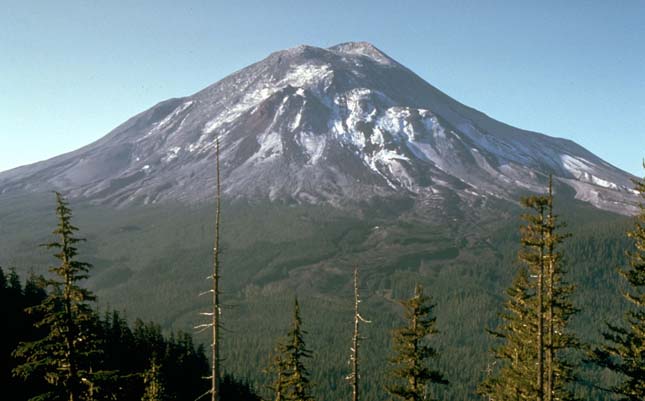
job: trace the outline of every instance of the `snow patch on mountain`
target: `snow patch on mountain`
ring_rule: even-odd
[[[577,178],[581,177],[584,173],[588,173],[592,167],[591,163],[583,158],[579,157],[575,157],[567,154],[560,155],[560,157],[563,167]]]
[[[143,140],[155,134],[161,132],[165,128],[172,123],[176,121],[177,117],[186,110],[193,105],[194,101],[187,101],[182,104],[175,109],[167,116],[162,120],[157,123],[153,123],[153,128],[146,133],[139,141]],[[185,120],[185,116],[181,121]]]
[[[302,107],[298,112],[296,116],[293,120],[290,126],[291,131],[295,131],[300,125],[302,117]],[[303,106],[304,108],[304,103]]]
[[[252,108],[273,94],[275,90],[272,86],[267,86],[245,94],[243,98],[232,107],[227,108],[213,119],[205,123],[203,130],[204,134],[209,134],[223,126],[232,122],[239,118],[243,113]]]
[[[622,188],[617,184],[593,174],[596,169],[594,165],[586,159],[579,157],[574,157],[566,154],[561,156],[562,163],[565,169],[571,173],[577,179],[584,182],[588,182],[601,187],[617,190]],[[623,187],[622,189],[628,189]]]
[[[182,149],[181,146],[175,146],[170,148],[162,159],[163,162],[170,162],[178,157],[179,153]]]
[[[279,157],[283,152],[282,138],[279,132],[271,131],[260,135],[259,140],[260,148],[248,161],[251,163],[260,163],[273,160]]]
[[[292,67],[278,86],[279,87],[283,87],[288,84],[296,88],[310,87],[315,84],[321,83],[326,84],[331,83],[330,79],[333,75],[333,71],[328,64],[319,65],[311,64],[305,64]],[[326,89],[324,87],[319,89]]]
[[[304,131],[299,134],[298,138],[298,142],[304,149],[309,158],[309,164],[317,164],[318,162],[323,156],[326,144],[326,138],[320,135],[317,135],[312,132]]]
[[[607,181],[595,176],[591,175],[590,177],[592,182],[597,185],[600,186],[607,188],[615,189],[619,189],[618,185],[612,182]]]

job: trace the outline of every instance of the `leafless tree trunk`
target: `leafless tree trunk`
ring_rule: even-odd
[[[211,322],[199,325],[194,328],[205,330],[211,327],[212,333],[211,375],[209,378],[211,381],[211,388],[205,393],[196,400],[198,400],[210,393],[211,395],[211,401],[219,401],[220,396],[219,383],[220,364],[219,347],[219,334],[221,311],[221,306],[219,298],[220,293],[219,289],[220,251],[220,223],[221,201],[220,164],[220,142],[219,137],[216,140],[216,204],[215,227],[215,236],[213,252],[214,258],[212,274],[206,277],[212,281],[212,288],[199,295],[204,295],[210,293],[212,297],[212,309],[208,312],[202,312],[201,315],[211,317]]]
[[[552,177],[549,175],[548,201],[547,206],[546,235],[545,239],[547,255],[547,314],[546,318],[547,324],[547,335],[545,351],[546,355],[546,382],[545,397],[546,401],[552,401],[553,395],[553,380],[554,376],[553,371],[554,331],[554,314],[553,310],[554,304],[554,280],[555,270],[554,239],[553,237],[555,228],[554,225],[552,187]]]
[[[540,208],[540,238],[539,261],[539,266],[537,292],[537,318],[538,322],[537,333],[537,362],[538,366],[537,373],[537,381],[538,401],[543,401],[544,397],[544,386],[543,382],[544,376],[544,362],[543,358],[544,354],[544,340],[543,336],[544,330],[544,301],[543,297],[544,279],[544,249],[543,208]]]
[[[347,377],[352,388],[352,401],[359,401],[359,381],[360,377],[359,372],[359,364],[358,360],[359,356],[359,349],[361,337],[360,336],[360,322],[370,323],[361,317],[359,309],[360,300],[358,272],[358,267],[355,267],[354,272],[354,330],[352,338],[352,342],[350,358],[350,363],[352,370],[351,374]]]
[[[219,319],[221,311],[219,297],[219,273],[220,227],[221,197],[220,168],[220,142],[218,137],[216,141],[216,209],[215,230],[214,253],[214,260],[212,280],[213,287],[212,292],[212,365],[211,390],[211,401],[219,401],[219,364],[220,360],[219,355]]]

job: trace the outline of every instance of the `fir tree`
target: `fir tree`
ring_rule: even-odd
[[[521,241],[522,247],[518,257],[528,266],[530,274],[536,279],[535,292],[536,299],[534,303],[537,329],[535,345],[536,365],[536,382],[535,387],[537,400],[542,401],[544,397],[544,301],[545,263],[545,212],[548,200],[543,196],[531,196],[521,200],[521,204],[532,212],[524,214],[522,218],[526,221],[526,225],[521,228]]]
[[[1,398],[11,400],[25,400],[42,392],[43,388],[36,377],[25,381],[12,377],[12,371],[16,366],[18,361],[11,355],[20,342],[33,340],[43,336],[42,330],[38,330],[33,327],[37,316],[26,314],[25,308],[40,304],[46,296],[43,290],[36,285],[35,277],[31,276],[27,279],[23,288],[19,277],[14,272],[10,273],[10,286],[2,269],[0,268],[0,312],[0,321],[4,322],[3,328],[0,332],[0,380]]]
[[[94,324],[97,319],[89,304],[95,299],[91,292],[80,286],[79,282],[87,278],[91,265],[76,260],[77,254],[76,244],[84,240],[75,236],[77,228],[71,224],[72,213],[66,201],[59,193],[55,193],[57,204],[56,212],[58,219],[58,226],[53,232],[57,240],[45,245],[49,249],[56,249],[55,257],[59,260],[59,265],[50,268],[53,279],[43,279],[42,286],[49,289],[48,294],[43,302],[28,309],[28,312],[43,317],[35,325],[48,331],[44,337],[35,341],[21,343],[14,354],[23,363],[14,369],[14,374],[23,378],[44,377],[51,390],[32,399],[37,400],[60,399],[72,401],[90,399],[89,391],[93,387],[92,363],[99,352],[94,334]]]
[[[407,321],[407,326],[397,329],[393,337],[393,347],[395,354],[390,360],[392,367],[391,374],[398,383],[386,386],[386,390],[392,395],[407,401],[416,401],[427,400],[427,384],[448,384],[448,382],[439,371],[428,366],[428,360],[437,357],[437,351],[428,344],[429,337],[439,332],[435,328],[436,319],[431,314],[434,307],[431,303],[431,298],[424,295],[422,287],[418,284],[415,288],[415,296],[401,303],[405,309],[405,317]]]
[[[254,391],[251,385],[245,380],[241,380],[230,374],[224,374],[221,381],[221,399],[229,401],[263,401]]]
[[[545,268],[545,294],[544,298],[545,342],[545,368],[544,393],[546,401],[574,399],[571,387],[576,380],[573,363],[569,359],[580,346],[579,340],[568,328],[569,318],[579,311],[574,306],[570,299],[576,288],[565,280],[564,256],[560,248],[562,242],[571,235],[559,232],[567,225],[558,221],[558,216],[554,214],[554,201],[552,179],[550,175],[547,195],[544,224]]]
[[[569,300],[574,288],[564,280],[563,256],[558,247],[568,235],[562,235],[557,230],[562,227],[553,211],[553,197],[551,179],[547,195],[522,198],[522,205],[530,211],[522,216],[526,224],[521,227],[521,246],[519,258],[524,266],[519,270],[511,287],[507,292],[508,298],[505,304],[506,311],[501,315],[501,323],[497,330],[491,331],[492,335],[502,340],[502,344],[493,350],[495,368],[480,385],[479,392],[493,400],[507,400],[530,399],[551,401],[573,399],[571,385],[575,379],[572,366],[568,360],[572,351],[579,347],[578,341],[567,329],[569,318],[577,311]]]
[[[311,384],[308,371],[305,366],[304,360],[312,357],[312,353],[306,346],[304,339],[306,332],[302,328],[302,323],[300,315],[300,308],[297,297],[294,302],[294,313],[291,328],[286,337],[278,343],[272,366],[270,367],[269,371],[277,376],[271,388],[274,394],[273,401],[312,401],[311,390]]]
[[[143,396],[141,400],[144,401],[166,401],[165,389],[161,374],[161,367],[158,362],[156,356],[152,356],[149,369],[143,374],[143,380],[145,388]]]
[[[497,401],[534,399],[537,393],[535,380],[537,369],[537,361],[535,349],[537,326],[536,322],[534,300],[526,268],[521,268],[507,292],[507,299],[504,305],[505,312],[500,315],[501,323],[497,330],[489,332],[495,337],[503,340],[502,345],[493,349],[495,360],[489,370],[489,374],[479,387],[480,394],[485,395],[487,399]],[[490,375],[495,367],[496,374]]]
[[[312,352],[306,346],[304,339],[306,332],[302,328],[302,321],[300,315],[300,307],[297,298],[294,299],[294,312],[292,326],[287,336],[286,350],[286,356],[285,361],[288,374],[286,383],[287,389],[285,400],[290,401],[309,401],[314,399],[310,394],[311,390],[311,384],[308,371],[305,366],[304,360],[312,357]]]
[[[607,330],[603,335],[605,342],[602,346],[593,351],[593,359],[600,366],[611,370],[621,377],[620,383],[612,387],[611,391],[625,401],[645,400],[645,179],[641,181],[635,181],[635,188],[644,200],[639,204],[640,212],[635,218],[634,228],[626,234],[633,240],[634,248],[627,252],[629,267],[618,272],[625,279],[629,286],[623,294],[631,307],[625,314],[623,325],[607,324]]]
[[[284,401],[287,391],[287,383],[288,373],[286,364],[283,358],[286,353],[285,346],[280,341],[276,347],[275,352],[272,358],[271,365],[264,371],[268,374],[274,376],[272,383],[268,386],[273,395],[272,398],[273,401]]]

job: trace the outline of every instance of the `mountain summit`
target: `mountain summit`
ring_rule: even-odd
[[[407,197],[439,206],[444,202],[484,203],[489,199],[515,200],[521,191],[544,192],[549,173],[560,187],[570,187],[575,197],[603,209],[629,214],[634,197],[629,176],[573,142],[507,126],[452,99],[367,42],[348,42],[325,49],[303,45],[274,53],[189,97],[166,100],[128,120],[99,140],[81,149],[45,161],[0,173],[0,192],[60,190],[74,196],[119,206],[169,201],[195,202],[209,198],[214,192],[214,146],[216,137],[221,137],[223,187],[228,198],[263,198],[293,202],[340,204],[380,197]]]

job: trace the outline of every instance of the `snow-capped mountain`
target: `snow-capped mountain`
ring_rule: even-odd
[[[306,203],[329,202],[337,204],[379,196],[408,196],[424,202],[457,199],[468,203],[494,198],[515,200],[520,191],[543,192],[549,172],[559,184],[572,188],[577,198],[600,208],[629,214],[635,197],[629,175],[609,164],[573,142],[511,127],[457,102],[367,42],[351,42],[324,49],[305,45],[274,53],[263,60],[237,72],[191,96],[164,101],[123,123],[103,138],[83,148],[46,161],[0,173],[0,192],[61,190],[73,196],[116,205],[156,203],[166,201],[200,201],[213,195],[215,138],[221,137],[223,187],[227,197],[279,199]]]

